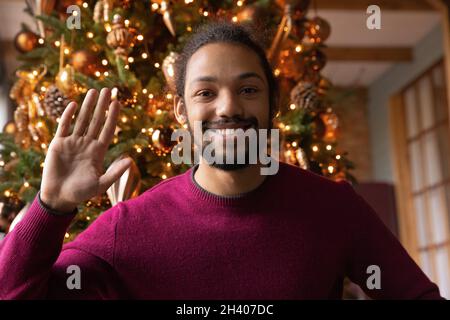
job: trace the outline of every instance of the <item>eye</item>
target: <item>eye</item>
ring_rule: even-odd
[[[206,97],[210,97],[214,94],[209,90],[202,90],[198,92],[197,95],[198,96],[208,98]]]
[[[245,87],[240,91],[246,94],[253,94],[259,91],[257,88],[249,87]]]

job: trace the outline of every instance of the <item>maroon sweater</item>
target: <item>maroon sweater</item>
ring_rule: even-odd
[[[74,215],[59,216],[47,209],[37,196],[23,220],[0,243],[0,299],[82,298],[195,299],[341,299],[343,279],[345,275],[361,286],[370,297],[386,299],[440,299],[439,289],[424,274],[374,212],[353,190],[347,182],[336,183],[299,168],[281,163],[277,175],[267,177],[263,184],[253,191],[236,197],[222,197],[209,193],[198,186],[193,179],[193,168],[183,174],[166,180],[134,199],[119,203],[105,212],[73,241],[62,246],[65,232]],[[74,271],[66,272],[69,265],[79,266],[81,273],[81,289],[68,289],[66,282]],[[369,265],[377,265],[380,269],[380,289],[368,289],[366,282],[373,272],[366,272]]]

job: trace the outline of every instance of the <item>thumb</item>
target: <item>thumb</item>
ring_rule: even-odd
[[[132,162],[132,160],[128,158],[126,159],[120,160],[120,161],[116,163],[111,165],[103,175],[99,178],[99,186],[100,194],[103,194],[113,183],[119,179],[122,175],[130,166]]]

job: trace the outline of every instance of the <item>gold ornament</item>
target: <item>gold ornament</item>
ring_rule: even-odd
[[[330,109],[328,109],[327,112],[321,113],[320,116],[325,126],[325,132],[323,138],[325,142],[331,143],[336,141],[337,137],[337,132],[339,124],[339,121],[337,115]]]
[[[116,159],[113,164],[125,158],[129,158],[132,160],[132,164],[130,166],[118,180],[114,182],[111,186],[106,192],[110,201],[113,206],[117,204],[118,202],[127,200],[138,196],[139,191],[141,182],[141,175],[138,168],[136,164],[132,158],[128,156],[123,155]]]
[[[162,67],[165,78],[171,91],[175,92],[176,91],[175,80],[175,65],[176,61],[179,57],[179,54],[174,52],[170,52],[170,54],[163,60]]]
[[[38,41],[39,37],[34,33],[30,31],[20,31],[16,36],[14,40],[14,43],[16,48],[19,52],[24,53],[28,52],[34,49],[38,45]]]
[[[240,23],[244,23],[253,24],[257,26],[260,26],[264,24],[267,20],[270,14],[263,6],[255,4],[250,5],[246,6],[237,14],[237,19]]]
[[[296,151],[295,153],[296,159],[300,168],[307,170],[309,169],[309,162],[305,152],[302,148],[299,147]]]
[[[71,61],[72,65],[76,71],[82,73],[86,75],[93,76],[96,71],[100,71],[97,55],[93,52],[89,50],[82,49],[74,52],[71,57]]]
[[[56,86],[66,95],[70,97],[74,96],[75,95],[77,91],[77,87],[75,82],[74,73],[75,73],[74,68],[70,65],[67,64],[64,68],[60,69],[60,70],[57,75],[55,81]]]
[[[161,127],[153,131],[151,139],[152,139],[153,145],[150,149],[154,150],[157,155],[161,156],[169,153],[172,149],[176,142],[171,140],[171,136],[174,129],[170,128]]]
[[[158,12],[163,16],[163,20],[167,28],[174,38],[176,34],[173,21],[171,14],[171,10],[169,1],[162,0],[153,1],[158,4],[159,4],[159,8]]]
[[[6,123],[3,128],[3,132],[8,133],[6,134],[14,135],[16,133],[17,129],[17,127],[14,121],[12,120]]]
[[[131,49],[133,45],[133,41],[134,37],[128,28],[124,26],[123,20],[120,15],[116,14],[113,19],[113,23],[112,30],[108,33],[107,38],[107,43],[115,52],[119,56],[126,57]]]

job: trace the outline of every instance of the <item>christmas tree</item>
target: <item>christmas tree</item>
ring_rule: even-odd
[[[0,179],[1,227],[7,230],[13,218],[33,200],[39,190],[43,164],[47,148],[56,130],[59,118],[70,100],[81,102],[89,88],[112,87],[113,97],[123,105],[114,139],[105,158],[105,168],[113,162],[125,157],[133,158],[133,165],[107,192],[80,205],[79,212],[66,234],[67,242],[87,227],[99,214],[118,202],[135,197],[164,179],[182,173],[189,165],[172,165],[170,154],[175,144],[171,140],[171,134],[178,126],[173,115],[174,79],[174,65],[183,45],[197,26],[215,20],[227,20],[233,23],[250,25],[257,30],[264,30],[265,40],[263,44],[280,85],[281,93],[280,110],[275,123],[282,133],[281,160],[336,180],[343,179],[355,181],[349,171],[353,165],[337,145],[338,120],[331,107],[337,97],[330,82],[320,74],[327,60],[321,49],[331,30],[329,24],[318,16],[307,18],[310,1],[302,0],[253,1],[217,0],[150,1],[146,0],[48,0],[32,5],[29,1],[26,10],[36,20],[36,29],[23,25],[14,42],[21,55],[17,58],[23,61],[9,95],[15,103],[14,120],[7,124],[0,135]]]

